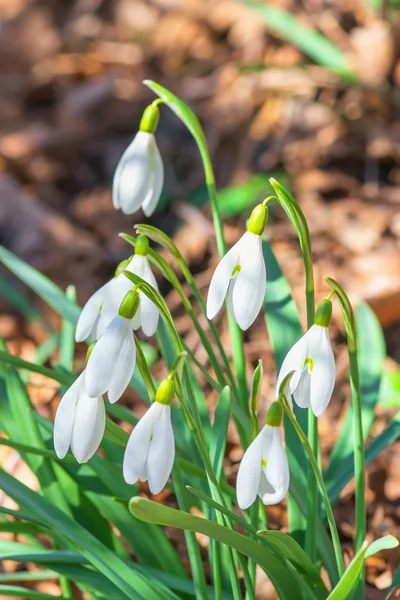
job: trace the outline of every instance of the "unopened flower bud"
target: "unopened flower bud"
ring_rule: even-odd
[[[136,313],[139,306],[140,298],[137,290],[133,289],[126,294],[120,305],[118,314],[122,317],[129,320],[133,318]]]
[[[174,384],[171,378],[167,378],[160,383],[155,396],[155,401],[161,404],[166,405],[170,405],[174,395]]]
[[[140,131],[153,134],[157,127],[159,120],[159,110],[157,105],[150,104],[144,111],[140,122],[139,129]]]
[[[247,230],[252,233],[256,235],[262,235],[264,231],[268,216],[268,207],[262,204],[259,204],[254,208],[248,221]]]

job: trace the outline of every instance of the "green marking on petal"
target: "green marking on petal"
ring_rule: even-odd
[[[154,436],[152,433],[150,436],[150,442],[152,442]]]
[[[307,357],[304,362],[304,368],[308,368],[310,374],[312,373],[314,366],[314,361],[311,357]]]
[[[240,272],[242,267],[240,266],[242,265],[239,264],[235,265],[235,266],[232,271],[231,277],[233,277]]]
[[[262,458],[264,459],[261,459],[261,465],[264,469],[265,467],[266,469],[267,463],[266,459]]]

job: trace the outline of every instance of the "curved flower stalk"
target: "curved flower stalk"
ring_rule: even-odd
[[[164,488],[172,470],[175,454],[175,447],[173,431],[171,421],[171,411],[170,406],[174,393],[174,385],[171,377],[160,383],[156,393],[155,400],[144,416],[135,427],[130,436],[125,452],[123,462],[123,476],[128,484],[133,484],[139,481],[148,481],[151,493],[157,494]]]
[[[302,408],[311,407],[315,417],[321,416],[326,409],[330,401],[334,387],[336,373],[334,357],[330,341],[328,329],[332,313],[332,302],[327,299],[322,301],[317,310],[313,325],[291,349],[284,360],[280,370],[277,385],[277,397],[282,382],[289,372],[295,371],[290,383],[290,391],[297,405]]]
[[[64,458],[70,448],[78,463],[85,463],[92,457],[97,450],[102,440],[105,431],[106,413],[102,396],[91,397],[86,393],[84,384],[85,376],[85,370],[62,397],[58,407],[54,423],[54,445],[56,454],[60,458]]]
[[[147,257],[149,246],[148,238],[142,235],[137,238],[134,256],[120,263],[115,273],[115,277],[94,293],[84,306],[78,321],[75,337],[76,342],[81,342],[90,337],[97,341],[104,333],[118,313],[120,305],[127,293],[133,289],[133,283],[120,272],[122,268],[139,276],[158,291],[158,286]],[[132,326],[135,331],[141,326],[145,335],[151,337],[157,330],[159,315],[158,309],[145,295],[139,292],[139,307],[136,318]]]
[[[228,305],[233,318],[242,330],[247,330],[257,317],[263,303],[266,289],[266,269],[262,251],[262,235],[267,220],[268,210],[265,205],[259,204],[253,211],[248,223],[247,231],[235,245],[224,256],[217,267],[211,281],[207,301],[207,318],[212,319],[218,314],[223,304],[226,294],[228,294]]]
[[[143,114],[138,132],[122,156],[116,170],[113,183],[113,201],[114,207],[129,215],[134,213],[141,208],[147,217],[151,216],[156,208],[159,200],[164,180],[164,171],[163,164],[154,135],[159,119],[159,108],[153,104],[146,108]]]
[[[281,426],[283,413],[282,408],[278,403],[274,402],[267,413],[266,424],[245,452],[239,468],[236,487],[238,504],[241,509],[246,509],[254,503],[258,495],[265,506],[279,503],[285,496],[289,488],[290,478],[287,456],[283,446],[281,434]]]
[[[136,348],[132,329],[139,303],[139,295],[135,289],[128,292],[123,300],[118,313],[105,332],[95,344],[93,349],[89,348],[89,355],[85,378],[85,389],[89,395],[95,397],[108,392],[108,398],[111,403],[117,402],[128,385],[133,375],[136,362]]]

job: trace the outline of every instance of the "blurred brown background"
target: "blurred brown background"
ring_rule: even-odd
[[[272,4],[293,14],[299,22],[319,32],[337,48],[354,77],[351,82],[302,52],[251,8],[236,0],[0,0],[0,242],[50,277],[63,288],[74,283],[81,303],[114,272],[115,267],[130,251],[117,234],[144,220],[142,213],[129,218],[112,209],[111,182],[118,159],[136,132],[142,111],[153,98],[141,80],[155,79],[190,104],[203,123],[214,164],[218,188],[235,187],[230,198],[225,194],[223,204],[228,244],[238,240],[252,205],[272,192],[266,180],[272,174],[291,190],[304,210],[311,230],[319,298],[326,293],[321,275],[335,276],[356,303],[367,298],[384,326],[392,369],[400,358],[400,132],[399,113],[400,57],[398,39],[400,16],[396,3],[356,0],[334,2],[278,0]],[[189,133],[167,108],[162,107],[157,139],[165,163],[166,179],[161,203],[151,222],[171,234],[194,271],[204,293],[217,259],[199,154]],[[400,448],[397,443],[369,468],[370,533],[400,532]],[[302,262],[295,233],[277,207],[272,212],[268,235],[304,317]],[[349,399],[343,327],[337,312],[333,332],[337,348],[338,380],[334,401],[321,425],[324,461],[340,429],[343,403]],[[10,348],[29,359],[42,334],[18,316],[5,299],[1,300],[0,333],[9,340]],[[261,317],[245,341],[250,373],[257,358],[263,358],[267,369],[265,395],[270,396],[275,376],[270,347]],[[368,599],[384,598],[382,590],[390,584],[397,557],[393,555],[370,559]],[[337,511],[344,543],[352,538],[352,485],[348,486]],[[196,351],[197,342],[175,296],[160,282],[186,341]],[[373,434],[381,430],[392,414],[379,407]],[[240,453],[232,431],[232,455],[226,458],[236,464]],[[224,318],[220,335],[229,344]],[[278,507],[275,516],[280,526],[284,517]],[[268,591],[260,589],[260,598],[269,598]]]

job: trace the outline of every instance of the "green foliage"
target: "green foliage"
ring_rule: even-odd
[[[167,503],[178,504],[179,510],[138,496],[140,488],[126,484],[122,476],[122,459],[131,426],[136,426],[139,418],[124,406],[106,403],[108,416],[101,451],[79,466],[70,454],[60,461],[52,447],[53,424],[36,411],[26,390],[32,373],[38,373],[59,383],[61,393],[74,382],[74,330],[80,311],[73,286],[64,292],[47,278],[5,248],[0,248],[0,261],[62,317],[61,334],[56,333],[15,287],[4,281],[2,295],[30,321],[41,323],[49,338],[31,362],[9,354],[4,343],[0,344],[0,420],[3,435],[0,444],[15,449],[38,480],[38,492],[29,488],[0,468],[0,488],[17,503],[17,509],[0,508],[0,531],[18,535],[18,541],[0,539],[0,559],[39,564],[41,572],[18,572],[12,581],[7,574],[0,574],[0,594],[27,598],[71,600],[70,582],[74,582],[83,594],[92,599],[219,600],[241,600],[245,588],[247,600],[255,600],[256,564],[266,572],[281,599],[340,600],[362,593],[364,559],[378,551],[395,547],[397,541],[389,535],[368,546],[364,541],[363,504],[357,503],[357,553],[345,572],[332,506],[346,483],[356,474],[357,498],[363,497],[363,435],[370,433],[376,403],[394,394],[397,385],[394,375],[387,392],[381,382],[385,352],[382,330],[375,316],[365,304],[359,307],[356,322],[346,294],[332,278],[326,280],[341,308],[348,336],[353,401],[324,479],[319,466],[316,421],[296,406],[292,411],[283,385],[277,399],[285,411],[285,440],[291,476],[289,506],[289,534],[266,529],[266,513],[257,503],[241,513],[236,507],[236,493],[223,469],[231,416],[244,451],[258,433],[258,406],[266,400],[261,396],[262,366],[257,367],[250,392],[247,388],[246,365],[241,334],[230,318],[231,348],[224,347],[215,324],[206,318],[205,302],[193,276],[174,241],[156,227],[140,224],[136,231],[163,247],[175,261],[178,272],[155,249],[149,248],[148,260],[177,292],[210,365],[202,364],[181,338],[168,307],[160,293],[140,277],[125,269],[120,272],[158,307],[161,317],[157,333],[158,348],[136,341],[138,366],[130,385],[144,402],[151,405],[159,386],[150,367],[160,354],[170,372],[174,396],[171,407],[176,453]],[[277,371],[290,348],[304,334],[289,285],[268,242],[263,240],[262,249],[267,271],[267,290],[264,302],[264,314]],[[318,34],[310,31],[280,9],[251,2],[274,30],[288,36],[291,30],[293,42],[314,58],[345,76],[349,76],[343,55]],[[168,106],[192,133],[203,161],[220,254],[226,250],[210,159],[204,134],[196,115],[179,99],[155,82],[145,82],[160,98],[154,102]],[[311,242],[306,219],[298,203],[280,183],[271,179],[277,200],[297,231],[305,267],[307,322],[311,327],[314,317],[314,287]],[[265,176],[260,176],[239,187],[225,190],[219,197],[224,215],[239,214],[257,201],[266,186]],[[400,412],[365,449],[366,465],[400,435]],[[63,596],[44,594],[18,585],[41,578],[59,578]],[[188,575],[186,554],[176,548],[168,527],[183,530],[191,569]],[[200,547],[198,533],[211,539],[207,550],[211,576],[204,570],[205,550]],[[218,400],[211,420],[207,396],[209,388]],[[320,575],[321,563],[328,573],[330,584],[326,586]],[[121,234],[127,242],[135,247],[136,237]],[[321,502],[320,512],[314,490],[318,482]],[[191,513],[200,509],[204,518]],[[304,535],[312,535],[311,547]]]
[[[350,62],[347,56],[336,46],[323,35],[317,31],[303,24],[289,12],[272,5],[264,3],[245,0],[244,4],[258,13],[269,29],[301,50],[318,64],[327,67],[340,75],[345,79],[349,81],[356,81],[356,77],[351,68]]]

